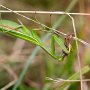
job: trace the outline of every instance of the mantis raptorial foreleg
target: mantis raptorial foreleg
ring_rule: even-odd
[[[63,59],[70,53],[72,48],[71,44],[72,42],[73,34],[69,35],[68,34],[65,38],[65,42],[64,43],[69,52],[67,54],[66,52],[62,50],[62,56],[61,54],[62,58],[60,59]]]
[[[73,35],[72,33],[72,35],[68,35],[65,37],[65,41],[63,42],[60,38],[60,37],[55,36],[57,35],[52,35],[51,40],[51,50],[52,54],[56,55],[55,52],[55,42],[57,42],[57,43],[60,47],[62,50],[61,55],[60,55],[58,60],[61,61],[68,55],[71,51],[72,46],[71,46]]]

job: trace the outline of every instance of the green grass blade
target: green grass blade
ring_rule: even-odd
[[[68,15],[62,15],[61,18],[56,21],[57,22],[53,24],[53,28],[56,28],[61,25],[61,24],[67,16]],[[68,12],[70,12],[77,2],[79,0],[72,0],[68,7],[67,7],[65,11]]]
[[[35,57],[35,56],[39,50],[41,48],[37,46],[36,49],[33,50],[33,54],[30,56],[29,57],[24,68],[23,67],[23,71],[20,76],[12,90],[17,90],[17,88],[21,83],[22,80],[24,76],[27,71],[28,67],[30,67],[31,63],[32,65],[32,61]]]
[[[59,90],[63,90],[72,83],[68,82],[62,82],[61,84],[60,82],[59,89]],[[67,79],[68,80],[75,80],[79,79],[80,75],[80,72],[78,72],[74,74]],[[84,74],[90,71],[90,67],[88,66],[86,66],[81,69],[82,73],[83,74]]]

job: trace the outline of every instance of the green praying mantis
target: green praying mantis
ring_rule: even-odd
[[[57,60],[62,61],[71,51],[71,46],[73,35],[72,34],[70,35],[66,35],[64,42],[63,40],[60,36],[58,31],[56,31],[52,32],[51,37],[50,48],[46,48],[46,47],[42,41],[39,36],[36,32],[35,30],[30,30],[26,28],[23,24],[19,25],[19,24],[12,21],[6,20],[0,20],[0,32],[2,32],[8,34],[17,38],[19,38],[32,43],[38,46],[39,46],[45,51],[52,57]],[[55,43],[57,43],[62,50],[60,55],[57,55],[56,52],[55,47]]]

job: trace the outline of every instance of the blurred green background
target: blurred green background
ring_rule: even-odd
[[[19,86],[16,90],[61,90],[58,86],[58,82],[54,87],[54,85],[53,81],[50,81],[45,78],[48,77],[49,77],[54,79],[59,78],[67,79],[72,75],[79,70],[79,66],[77,58],[77,54],[76,49],[75,42],[72,43],[73,50],[63,62],[59,62],[50,57],[50,56],[41,49],[40,50],[36,55],[34,55],[34,51],[36,54],[35,48],[36,46],[23,40],[12,37],[11,36],[0,33],[0,88],[4,87],[6,85],[15,79],[17,80],[19,78],[18,82],[17,82]],[[1,4],[13,10],[22,10],[51,11],[58,11],[77,12],[82,12],[89,13],[90,11],[90,0],[0,0],[0,4]],[[42,23],[50,27],[53,27],[65,33],[69,34],[73,33],[73,30],[72,23],[69,17],[67,17],[64,15],[50,15],[52,16],[45,14],[23,14],[33,19],[37,19],[38,20]],[[90,43],[90,20],[90,16],[85,16],[73,15],[75,22],[77,33],[79,38],[81,38],[87,42]],[[26,26],[29,28],[40,28],[41,26],[35,23],[29,21],[25,19],[24,18],[12,13],[2,13],[1,15],[1,19],[6,19],[18,22],[18,19]],[[80,43],[79,44],[80,56],[81,66],[83,67],[90,64],[90,48]],[[70,83],[69,88],[66,90],[80,90],[80,83],[78,82],[76,83]],[[84,84],[83,84],[85,88],[84,90],[90,90],[90,83],[88,82],[84,82]],[[45,44],[48,48],[50,45],[50,41],[51,37],[47,37],[49,38],[45,41]],[[38,35],[39,34],[42,39],[47,33],[40,31],[38,31]],[[85,79],[89,79],[90,77],[90,72],[89,72],[85,74],[83,78]],[[13,90],[14,85],[7,89],[9,90]],[[60,47],[56,46],[56,50],[60,53],[59,48]],[[31,59],[31,54],[34,59]],[[1,8],[1,9],[5,10],[2,8]]]

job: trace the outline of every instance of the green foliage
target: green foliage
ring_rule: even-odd
[[[74,74],[67,79],[68,80],[75,80],[79,79],[80,75],[80,72],[78,72]],[[62,82],[59,87],[61,87],[58,89],[62,90],[66,87],[70,85],[70,82]],[[84,66],[86,67],[83,67],[81,71],[82,71],[82,74],[84,74],[90,71],[90,67],[88,66]]]
[[[59,80],[62,78],[59,79],[59,78],[55,81],[54,79],[54,82],[57,82],[52,85],[55,86],[51,88],[55,89],[56,89],[56,88],[60,90],[64,90],[67,86],[67,88],[71,87],[73,87],[73,85],[77,82],[74,82],[74,80],[78,80],[80,77],[80,71],[79,71],[75,73],[70,76],[70,77],[64,80],[68,80],[68,81]],[[82,73],[82,75],[85,74],[90,71],[90,67],[88,66],[89,65],[85,66],[81,69]],[[73,80],[71,81],[73,82],[69,81],[69,80]],[[52,81],[52,80],[51,79],[51,81]],[[67,89],[67,90],[68,90],[69,89]],[[75,88],[75,90],[76,90],[76,89]]]

